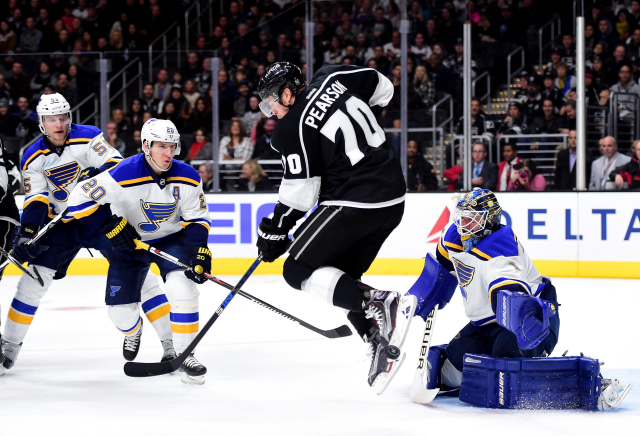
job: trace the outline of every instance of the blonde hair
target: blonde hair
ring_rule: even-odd
[[[250,181],[253,183],[257,182],[260,178],[267,177],[261,166],[257,161],[258,160],[250,159],[246,161],[245,161],[243,165],[249,165],[249,166],[251,170],[251,174]]]

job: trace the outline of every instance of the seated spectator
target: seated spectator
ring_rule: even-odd
[[[224,70],[220,70],[218,74],[219,98],[219,115],[221,120],[230,120],[234,114],[234,105],[235,89],[228,77],[228,73]]]
[[[498,164],[498,178],[497,191],[506,191],[516,167],[522,160],[518,155],[518,149],[516,145],[512,143],[506,143],[503,148],[503,161]]]
[[[118,131],[116,122],[112,121],[107,124],[107,141],[110,146],[118,151],[121,155],[125,156],[126,145],[124,140],[118,136]]]
[[[207,95],[207,91],[208,92],[211,85],[211,75],[210,58],[207,57],[203,60],[202,65],[202,71],[197,74],[194,78],[194,80],[198,88],[198,92],[203,96]]]
[[[276,120],[272,118],[262,118],[256,125],[256,136],[255,147],[253,152],[252,159],[258,160],[259,159],[280,159],[280,154],[271,148],[270,143],[272,134],[276,124]]]
[[[22,31],[19,44],[16,48],[16,52],[34,53],[39,51],[40,44],[42,40],[43,35],[41,31],[35,28],[35,19],[32,17],[27,17],[25,21],[26,27]]]
[[[560,132],[560,129],[564,128],[565,122],[560,116],[555,113],[554,102],[550,99],[545,99],[543,102],[542,109],[543,115],[534,119],[534,120],[530,127],[531,133],[536,134],[556,134]]]
[[[195,52],[188,53],[186,62],[182,65],[182,74],[184,78],[189,79],[195,79],[196,75],[202,72],[202,69],[200,60]]]
[[[610,173],[615,169],[627,163],[632,159],[628,156],[618,153],[618,148],[616,140],[611,136],[607,136],[601,140],[601,145],[600,149],[603,155],[592,162],[591,169],[591,175],[588,190],[600,191],[601,190],[610,190],[614,189],[615,184],[610,181]]]
[[[342,46],[340,40],[337,36],[333,36],[328,50],[324,52],[324,64],[328,64],[333,65],[341,64],[343,55],[342,54]]]
[[[148,83],[144,85],[142,97],[140,99],[142,106],[142,111],[148,111],[155,115],[159,113],[159,106],[161,102],[160,100],[154,97],[154,88],[152,84]]]
[[[202,188],[204,192],[209,192],[213,190],[213,164],[209,163],[207,164],[201,164],[198,168],[198,174],[200,175],[202,182]]]
[[[634,141],[632,146],[633,158],[627,163],[612,170],[609,176],[610,180],[614,181],[616,188],[621,189],[640,190],[640,140]]]
[[[0,98],[0,135],[5,136],[13,136],[15,131],[15,127],[14,118],[9,112],[9,103],[8,99],[4,98]]]
[[[6,20],[2,20],[0,23],[0,53],[7,53],[15,50],[18,40],[16,33],[12,30]]]
[[[206,131],[212,131],[212,116],[210,108],[207,107],[207,103],[204,98],[201,97],[196,100],[194,108],[190,115],[189,119],[185,122],[187,131],[194,131],[198,129],[202,129]]]
[[[484,189],[488,189],[492,190],[496,187],[498,179],[498,168],[496,164],[494,164],[487,160],[488,151],[487,150],[487,146],[481,142],[477,142],[472,149],[473,170],[472,177],[472,189],[478,187]],[[462,171],[456,183],[458,189],[463,189],[464,172]]]
[[[118,136],[124,140],[126,140],[130,138],[133,132],[133,128],[129,120],[124,116],[124,111],[120,108],[116,108],[112,110],[112,115],[111,120],[116,124]]]
[[[237,191],[260,192],[264,192],[275,191],[275,188],[259,163],[255,160],[247,160],[242,166],[242,171],[238,182]]]
[[[418,95],[424,107],[431,107],[435,102],[435,90],[433,82],[429,80],[429,76],[425,67],[420,64],[416,69],[413,81],[416,94]]]
[[[188,162],[194,159],[208,159],[213,160],[213,154],[212,156],[213,149],[210,135],[206,133],[204,129],[198,128],[194,133],[194,141],[189,148],[185,161]]]
[[[634,81],[632,79],[631,67],[627,65],[623,65],[620,69],[618,74],[620,81],[614,85],[610,89],[611,93],[633,94],[640,95],[640,86]],[[622,95],[618,97],[618,102],[625,104],[633,104],[635,101],[635,99]]]
[[[438,180],[433,165],[425,159],[420,144],[416,141],[409,141],[407,148],[407,172],[408,190],[421,192],[426,191],[435,191],[438,187]]]
[[[540,92],[540,89],[543,84],[543,78],[536,74],[532,74],[527,81],[526,95],[523,95],[519,100],[523,105],[525,112],[530,119],[534,119],[543,115],[542,105],[544,100]]]
[[[486,135],[493,139],[495,131],[495,125],[482,110],[480,101],[476,98],[472,98],[471,103],[471,117],[472,121],[471,126],[471,135]],[[461,116],[456,127],[456,132],[460,135],[464,133],[464,117]]]
[[[171,85],[168,83],[169,77],[168,71],[166,69],[162,69],[158,71],[156,78],[158,79],[154,87],[154,98],[155,98],[161,101],[165,101],[169,99],[171,92]]]
[[[562,106],[564,102],[563,96],[559,89],[555,85],[555,79],[552,71],[546,69],[543,75],[543,81],[544,87],[541,93],[541,99],[550,99],[554,102],[554,106],[558,112]]]
[[[420,64],[425,65],[432,53],[431,47],[426,44],[423,33],[419,32],[415,34],[414,41],[415,45],[411,45],[411,53],[416,57]]]
[[[10,92],[12,100],[16,101],[20,96],[30,96],[30,81],[28,77],[23,73],[23,69],[22,64],[18,62],[14,62],[11,68],[12,71],[12,75],[6,79],[7,87]]]
[[[537,167],[534,161],[530,159],[525,159],[516,166],[516,170],[512,174],[511,178],[506,191],[546,191],[546,181],[544,177],[537,172]]]
[[[236,159],[246,160],[250,159],[253,153],[254,148],[243,124],[241,120],[233,120],[229,129],[229,133],[220,140],[219,147],[219,160],[238,160]]]
[[[129,108],[129,113],[128,111],[127,119],[133,130],[141,130],[143,123],[142,116],[144,111],[143,110],[142,103],[140,99],[134,99],[131,104]]]
[[[241,80],[237,85],[236,90],[237,88],[234,105],[235,117],[241,118],[247,110],[249,96],[250,90],[249,86],[246,80]]]
[[[184,92],[184,96],[190,105],[191,109],[195,108],[195,104],[197,100],[201,97],[201,95],[198,90],[197,86],[194,80],[189,79],[185,81]]]
[[[553,190],[576,190],[576,160],[577,134],[576,130],[570,130],[568,138],[568,148],[562,150],[557,154],[556,167],[554,171],[554,179]],[[588,179],[591,167],[590,160],[587,158],[586,167]]]
[[[1,73],[0,76],[0,99],[5,99],[8,103],[11,99],[11,94],[7,86],[5,78]]]
[[[131,140],[126,142],[125,154],[122,156],[125,158],[129,157],[134,156],[142,152],[141,135],[141,130],[134,130],[132,136]]]
[[[557,76],[554,83],[555,85],[565,97],[571,90],[575,90],[577,83],[576,77],[568,74],[568,68],[565,63],[561,62],[556,68],[556,72]]]
[[[69,103],[72,109],[77,105],[78,101],[78,93],[76,88],[69,83],[69,78],[67,74],[62,73],[58,75],[57,86],[57,92],[61,94]]]
[[[626,57],[626,50],[623,44],[618,44],[613,51],[613,57],[607,63],[606,67],[608,71],[608,84],[613,85],[617,81],[619,76],[619,72],[622,66],[627,66],[631,67],[631,60]]]
[[[576,108],[576,101],[571,100],[566,102],[562,109],[561,113],[563,113],[565,117],[564,123],[564,127],[560,129],[560,133],[569,133],[570,130],[576,130],[577,123],[576,116],[577,115]]]
[[[182,131],[184,126],[182,117],[180,115],[177,111],[174,102],[168,100],[163,106],[162,112],[159,117],[161,119],[170,120],[175,124],[178,131]]]
[[[606,86],[597,86],[594,82],[594,76],[593,72],[587,72],[585,75],[585,90],[586,106],[607,106],[610,95],[610,89]],[[638,33],[640,34],[640,29],[638,29]]]
[[[509,103],[508,116],[504,120],[498,131],[498,139],[503,135],[520,135],[529,133],[528,121],[527,117],[523,112],[523,107],[521,103],[517,101],[512,101]]]
[[[255,125],[262,119],[263,115],[259,107],[260,100],[258,96],[255,95],[251,95],[248,100],[248,106],[246,111],[242,117],[242,120],[245,125],[247,132],[252,132]]]

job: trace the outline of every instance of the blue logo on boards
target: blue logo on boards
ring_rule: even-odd
[[[110,296],[114,297],[117,291],[118,292],[121,288],[121,286],[110,286],[111,289]]]

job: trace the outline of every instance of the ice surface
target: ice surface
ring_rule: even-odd
[[[54,283],[43,299],[15,367],[0,379],[0,435],[372,435],[493,435],[497,434],[542,435],[636,434],[640,425],[640,349],[636,324],[640,302],[640,282],[632,280],[579,279],[554,279],[562,308],[560,341],[553,355],[584,353],[605,362],[602,370],[605,377],[617,377],[635,385],[619,409],[611,413],[572,411],[498,411],[472,407],[452,398],[437,398],[431,406],[412,404],[409,393],[424,324],[416,317],[406,342],[407,360],[384,395],[376,396],[366,383],[369,362],[365,357],[366,345],[357,337],[327,340],[237,295],[197,349],[197,358],[209,368],[204,386],[183,385],[178,376],[132,379],[123,375],[122,336],[109,321],[102,297],[105,277],[70,276]],[[243,290],[325,330],[348,322],[342,311],[289,288],[280,276],[252,276]],[[432,344],[447,343],[466,323],[460,295],[455,295],[451,303],[439,313]],[[209,282],[201,287],[201,325],[205,323],[228,293],[222,288]],[[146,322],[138,361],[156,362],[161,356],[161,346],[151,325]],[[366,276],[365,282],[382,289],[407,290],[416,278],[405,276]],[[2,279],[0,296],[3,323],[19,277],[7,276]],[[231,284],[240,277],[219,276]]]

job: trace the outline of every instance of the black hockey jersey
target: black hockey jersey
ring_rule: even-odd
[[[290,223],[276,222],[278,226],[292,227],[296,220],[316,204],[349,206],[359,208],[381,208],[402,202],[407,191],[398,154],[386,140],[385,134],[375,117],[389,102],[393,96],[394,88],[389,80],[374,69],[350,66],[337,65],[323,67],[315,74],[307,88],[299,95],[287,114],[278,123],[272,135],[271,146],[281,154],[284,170],[283,180],[279,192],[279,202],[275,209],[274,219],[286,216]]]
[[[0,138],[0,219],[13,222],[16,226],[20,226],[20,214],[15,202],[11,185],[11,177],[8,173],[9,169],[7,165],[8,163],[5,158],[5,153],[4,144]]]

